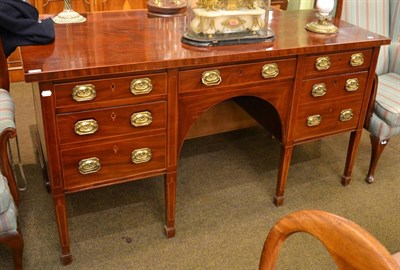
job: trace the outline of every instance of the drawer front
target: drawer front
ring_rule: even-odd
[[[320,137],[326,135],[350,130],[356,128],[357,126],[361,108],[362,100],[361,98],[356,99],[347,99],[337,100],[333,102],[327,102],[315,104],[316,103],[310,103],[300,106],[296,121],[296,127],[294,133],[295,141]]]
[[[117,107],[87,111],[77,113],[61,114],[57,116],[57,121],[59,133],[59,138],[60,144],[80,142],[82,143],[91,140],[104,139],[108,137],[128,134],[137,135],[144,132],[159,129],[165,129],[166,125],[166,102],[160,101],[161,102],[146,103],[137,105]]]
[[[335,74],[347,72],[354,72],[368,69],[370,65],[372,57],[372,50],[358,50],[360,51],[355,51],[322,55],[315,55],[306,57],[305,64],[305,78],[312,78],[316,76],[325,76],[331,74]]]
[[[182,93],[196,91],[203,91],[206,89],[214,89],[217,87],[221,87],[241,84],[262,82],[279,79],[285,79],[294,78],[296,66],[296,59],[288,59],[255,63],[251,64],[236,65],[192,70],[181,71],[179,74],[179,92]]]
[[[345,97],[350,98],[355,96],[359,96],[363,95],[365,89],[368,73],[369,72],[360,72],[358,73],[354,73],[336,76],[322,77],[322,78],[307,80],[304,81],[300,93],[300,103],[322,101],[332,98],[341,97]]]
[[[78,108],[80,109],[84,106],[92,108],[97,105],[101,106],[102,103],[106,103],[105,106],[109,105],[113,101],[125,104],[139,102],[143,102],[144,99],[166,95],[166,74],[161,73],[157,74],[117,78],[110,79],[76,82],[72,83],[58,84],[54,86],[56,99],[56,108],[61,108],[73,110]]]
[[[88,188],[97,185],[107,184],[113,182],[110,179],[117,181],[122,178],[127,179],[136,177],[145,174],[153,174],[166,168],[166,141],[165,134],[161,135],[135,138],[128,140],[111,142],[97,145],[92,147],[85,147],[61,151],[61,155],[63,167],[64,186],[66,190],[73,190],[81,188]]]

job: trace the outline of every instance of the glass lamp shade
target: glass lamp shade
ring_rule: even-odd
[[[230,44],[237,44],[272,41],[274,36],[272,31],[268,28],[269,20],[270,0],[188,0],[186,29],[182,39],[184,43],[196,46],[214,46]]]

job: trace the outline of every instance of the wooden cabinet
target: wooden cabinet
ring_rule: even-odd
[[[146,11],[110,12],[106,16],[99,12],[88,13],[87,23],[56,26],[56,35],[62,42],[41,46],[25,46],[21,48],[26,80],[35,83],[34,93],[41,141],[46,148],[48,169],[61,246],[62,261],[67,264],[72,261],[68,232],[66,196],[70,193],[160,175],[165,177],[165,232],[168,237],[175,236],[175,216],[178,163],[180,151],[191,127],[206,112],[225,101],[236,102],[273,135],[282,144],[274,202],[279,206],[283,204],[285,188],[293,150],[296,145],[340,133],[350,133],[350,137],[342,184],[349,184],[364,123],[367,114],[380,46],[389,44],[391,40],[341,21],[334,21],[344,30],[334,35],[323,36],[304,30],[304,24],[315,19],[313,11],[283,12],[272,10],[271,28],[275,34],[275,41],[259,43],[200,48],[183,44],[181,40],[185,25],[185,17],[167,18],[163,20],[148,18]],[[219,115],[219,123],[227,122],[223,115]],[[289,36],[287,29],[293,29]]]

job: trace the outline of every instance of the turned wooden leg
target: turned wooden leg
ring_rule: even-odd
[[[368,174],[365,182],[370,183],[370,184],[374,182],[374,176],[376,167],[379,159],[385,147],[388,143],[390,139],[382,140],[380,139],[371,134],[370,137],[371,145],[372,147],[370,164]]]
[[[70,250],[70,245],[69,240],[67,220],[66,205],[65,194],[61,194],[59,195],[54,195],[53,198],[53,202],[55,207],[55,211],[59,235],[61,246],[61,260],[64,265],[70,264],[72,261],[72,256]]]
[[[13,246],[12,247],[13,260],[14,266],[14,270],[22,270],[23,268],[23,250],[24,246],[23,239],[21,233],[18,228],[18,233],[16,237],[16,241],[15,241]]]
[[[350,137],[347,154],[346,162],[344,171],[341,182],[343,186],[346,186],[351,182],[352,176],[351,176],[354,165],[355,160],[359,143],[361,138],[362,130],[356,130],[358,131],[351,132]]]
[[[175,236],[175,218],[176,196],[176,183],[177,175],[176,171],[174,171],[166,174],[164,179],[165,183],[165,198],[166,218],[165,233],[167,238],[171,238]]]
[[[19,229],[17,229],[17,230],[14,234],[10,234],[6,236],[2,236],[1,243],[5,245],[11,249],[13,258],[14,270],[22,270],[23,268],[23,252],[24,244],[23,239],[21,233]]]
[[[281,146],[281,152],[279,168],[277,183],[276,192],[274,199],[274,205],[279,206],[283,205],[284,198],[284,194],[286,183],[288,173],[292,154],[293,150],[293,146],[289,146]]]

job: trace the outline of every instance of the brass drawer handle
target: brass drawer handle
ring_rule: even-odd
[[[88,119],[86,120],[82,120],[75,123],[74,128],[75,133],[79,135],[87,135],[95,133],[98,129],[98,124],[96,120],[92,119]]]
[[[323,83],[320,83],[313,85],[312,89],[311,94],[313,97],[320,97],[325,95],[327,91],[326,85]]]
[[[363,53],[357,53],[352,55],[351,56],[350,61],[350,65],[354,67],[362,65],[364,62],[364,57]]]
[[[93,100],[96,96],[96,93],[95,86],[91,84],[85,84],[83,85],[77,85],[73,88],[72,93],[72,98],[76,101],[78,102],[87,101]]]
[[[89,174],[94,173],[100,170],[101,169],[101,165],[99,159],[95,157],[91,157],[93,158],[83,159],[79,162],[79,166],[78,168],[80,173],[83,174]]]
[[[150,161],[152,157],[152,152],[150,148],[140,148],[142,149],[137,149],[132,152],[131,157],[131,161],[136,164],[144,163]]]
[[[313,115],[308,117],[307,120],[307,126],[309,126],[310,127],[319,125],[321,123],[322,119],[321,115],[317,114],[318,115]]]
[[[329,69],[331,65],[330,58],[327,56],[323,56],[325,57],[321,57],[317,58],[317,59],[315,63],[315,68],[318,70],[325,70]]]
[[[202,83],[207,86],[211,86],[218,85],[222,82],[222,79],[218,70],[209,70],[211,71],[206,71],[202,73]]]
[[[152,122],[152,116],[151,112],[147,111],[142,111],[144,112],[139,112],[132,114],[131,119],[131,125],[135,127],[147,126],[151,124]]]
[[[353,113],[352,109],[344,109],[346,110],[342,110],[340,114],[340,121],[344,122],[347,121],[351,120],[352,119],[354,114]]]
[[[277,64],[275,63],[271,63],[273,64],[265,64],[262,68],[262,77],[265,78],[272,78],[277,77],[279,73],[279,69]]]
[[[151,92],[153,88],[153,86],[150,78],[143,78],[139,79],[136,79],[132,80],[130,87],[130,90],[132,94],[137,95],[147,94]]]
[[[346,80],[346,85],[345,87],[348,92],[350,92],[358,90],[359,86],[359,82],[357,78],[354,78]]]

